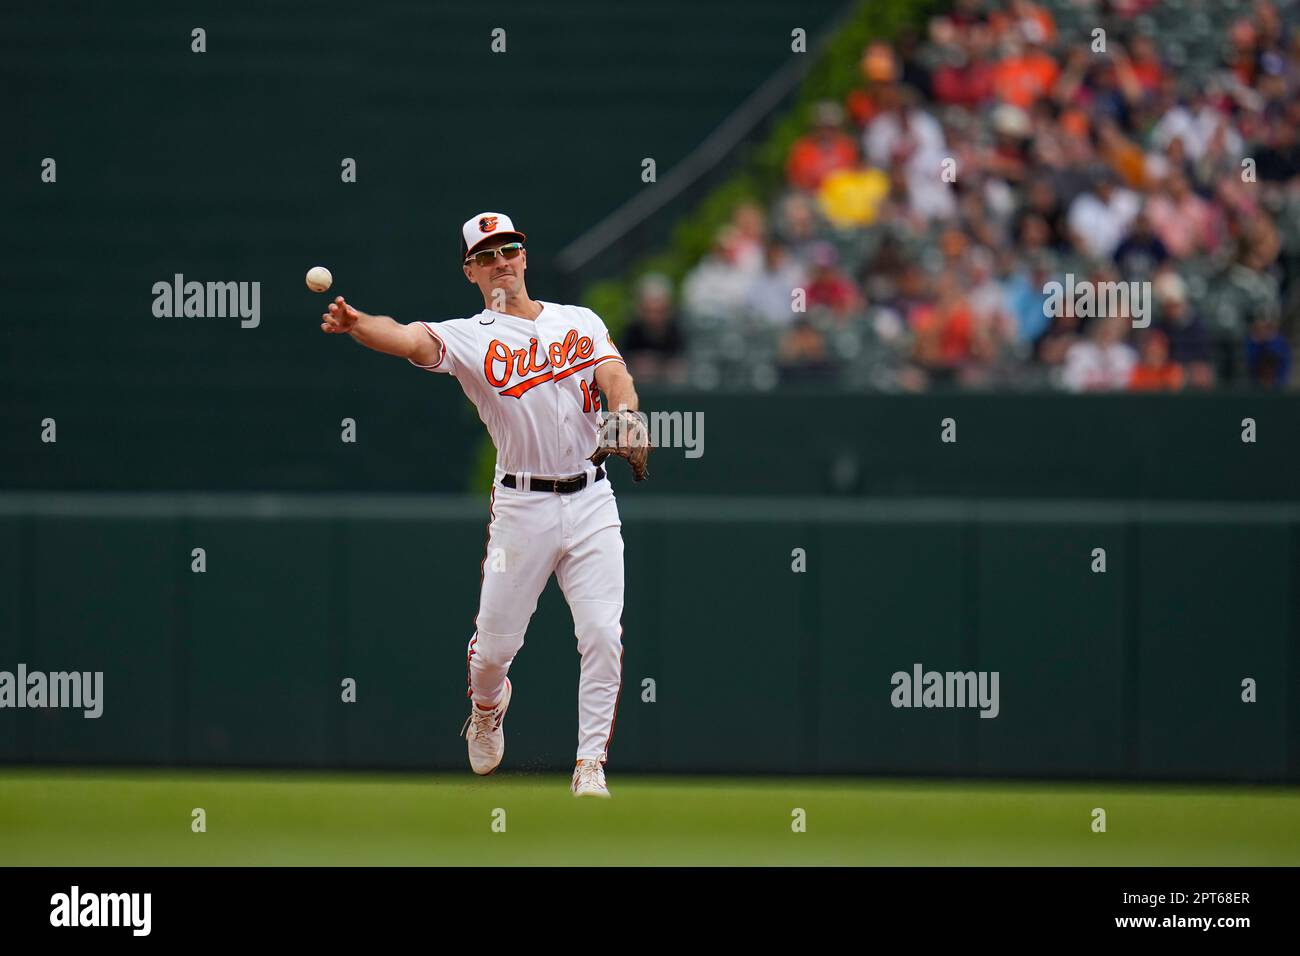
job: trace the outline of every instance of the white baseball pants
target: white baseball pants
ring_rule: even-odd
[[[479,609],[467,654],[469,693],[475,703],[495,704],[501,697],[508,668],[524,643],[525,633],[542,591],[554,572],[572,613],[580,663],[577,758],[606,760],[621,688],[621,620],[624,598],[624,549],[616,500],[607,477],[569,495],[510,488],[494,483]]]

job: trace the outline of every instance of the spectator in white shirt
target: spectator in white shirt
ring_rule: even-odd
[[[682,289],[683,308],[693,317],[729,320],[737,318],[745,305],[754,274],[742,268],[738,262],[739,238],[732,227],[724,227],[717,235],[713,249],[685,278]]]
[[[1230,161],[1236,162],[1244,152],[1243,140],[1228,116],[1212,104],[1207,93],[1202,91],[1191,106],[1176,104],[1163,115],[1151,132],[1151,145],[1163,153],[1175,139],[1182,141],[1186,157],[1193,163],[1199,163],[1213,147],[1221,150]]]
[[[1068,214],[1068,226],[1076,247],[1087,256],[1101,260],[1109,260],[1127,234],[1131,225],[1141,208],[1141,201],[1137,194],[1117,185],[1117,178],[1111,169],[1097,172],[1093,187],[1079,195],[1070,206]]]
[[[867,124],[864,136],[864,154],[871,165],[886,169],[893,167],[896,162],[910,160],[915,154],[944,155],[945,143],[942,127],[933,116],[916,106],[916,93],[905,87],[881,91],[883,111]]]
[[[956,205],[950,185],[942,179],[943,163],[948,153],[942,126],[932,115],[916,106],[917,94],[907,87],[881,89],[884,110],[866,126],[863,143],[864,156],[871,165],[884,170],[901,171],[906,181],[908,198],[912,211],[924,219],[948,219],[956,213]]]
[[[763,270],[750,286],[748,300],[749,311],[756,317],[774,326],[784,327],[792,323],[796,315],[793,306],[793,293],[796,288],[805,287],[807,280],[806,269],[790,255],[787,247],[778,242],[770,242],[765,249]]]
[[[1075,392],[1113,390],[1123,390],[1128,387],[1137,358],[1135,350],[1123,341],[1131,325],[1131,317],[1126,314],[1114,317],[1091,319],[1087,338],[1070,345],[1066,353],[1063,374],[1063,383],[1068,390]]]

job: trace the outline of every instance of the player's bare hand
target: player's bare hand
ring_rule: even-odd
[[[342,296],[338,296],[328,307],[328,311],[322,315],[322,331],[329,333],[346,333],[350,331],[360,318],[360,314],[353,308],[347,304]]]

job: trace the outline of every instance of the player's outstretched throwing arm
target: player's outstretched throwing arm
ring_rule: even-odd
[[[438,340],[428,334],[416,324],[402,324],[388,316],[367,314],[348,305],[340,295],[328,307],[328,311],[322,315],[322,332],[349,334],[359,343],[375,351],[408,359],[423,367],[437,365],[441,356],[442,346]]]

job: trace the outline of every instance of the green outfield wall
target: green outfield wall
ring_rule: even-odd
[[[1300,781],[1300,634],[1295,602],[1300,575],[1300,506],[1286,503],[1197,503],[795,498],[666,498],[640,494],[616,464],[629,581],[624,624],[625,676],[610,769]],[[486,498],[463,496],[150,496],[0,495],[0,670],[103,671],[103,715],[91,720],[74,710],[0,708],[0,762],[13,763],[463,769],[466,643],[471,633],[485,540]],[[576,741],[577,654],[569,612],[553,582],[545,593],[514,668],[506,766],[514,770],[561,768],[571,759]],[[923,671],[999,673],[997,717],[983,718],[976,707],[894,707],[893,673]],[[356,702],[341,701],[343,679],[356,680]],[[194,548],[204,548],[206,571],[192,571]],[[1245,680],[1254,681],[1254,702],[1242,701]],[[1097,548],[1105,550],[1105,573],[1095,572]]]
[[[840,495],[862,497],[1100,498],[1114,500],[1300,501],[1300,397],[1265,393],[1076,396],[1054,393],[911,395],[854,395],[827,389],[761,394],[676,391],[640,386],[641,408],[664,415],[663,436],[685,438],[689,419],[700,455],[671,440],[651,458],[652,480],[635,489],[638,496]],[[51,401],[20,400],[0,406],[0,488],[17,490],[226,491],[487,492],[483,474],[485,427],[453,378],[417,371],[405,363],[334,341],[353,365],[292,389],[266,405],[258,388],[231,388],[219,402],[201,390],[160,403],[143,395],[129,412],[91,397]],[[363,376],[383,369],[390,386],[360,388]],[[55,420],[57,442],[42,442],[44,418]],[[956,441],[943,442],[944,420],[952,419]],[[1245,420],[1253,421],[1255,442],[1242,441]],[[345,419],[352,421],[354,442],[343,441]]]

